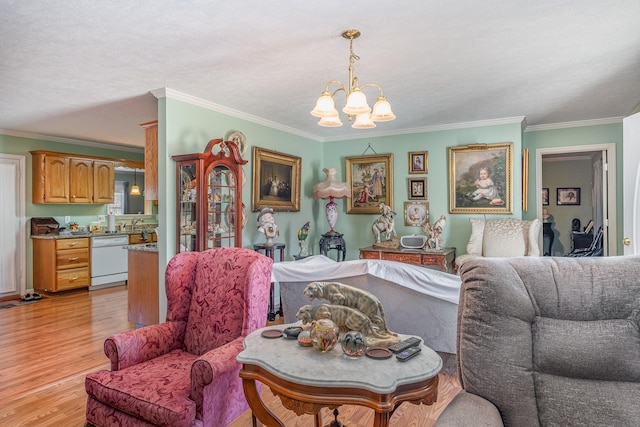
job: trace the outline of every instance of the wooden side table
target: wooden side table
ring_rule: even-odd
[[[326,233],[322,235],[319,243],[320,251],[322,255],[328,256],[328,252],[333,249],[336,249],[338,252],[336,261],[344,261],[346,256],[346,243],[343,237],[343,234],[336,233],[334,234],[330,233]],[[340,259],[340,255],[342,255],[342,259]]]
[[[269,257],[275,261],[275,251],[279,249],[279,260],[280,262],[284,261],[284,257],[285,243],[274,243],[272,244],[254,244],[254,250],[258,252],[262,250],[266,253],[264,254]],[[276,314],[282,317],[283,315],[282,302],[281,298],[278,312],[276,313],[274,309],[274,284],[275,283],[271,282],[270,290],[270,294],[269,309],[267,320],[270,321],[274,321],[276,318]]]
[[[438,266],[443,272],[452,272],[453,268],[453,264],[455,257],[456,248],[444,248],[442,251],[414,249],[403,249],[375,248],[372,246],[360,249],[360,259],[372,259],[387,260],[419,265],[424,266]]]

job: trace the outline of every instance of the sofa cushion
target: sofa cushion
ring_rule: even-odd
[[[532,325],[532,333],[534,352],[534,370],[553,375],[603,381],[631,381],[640,382],[640,329],[638,321],[640,317],[640,310],[634,310],[631,316],[626,319],[578,321],[537,317]]]
[[[190,390],[190,369],[196,357],[179,349],[169,353],[119,371],[99,371],[86,376],[85,387],[88,394],[98,401],[109,407],[115,408],[131,415],[151,422],[156,425],[165,425],[175,427],[185,427],[193,424],[196,414],[196,406],[194,401],[189,398]]]
[[[483,235],[485,224],[485,219],[469,218],[472,228],[471,235],[467,244],[467,254],[471,255],[482,256]]]

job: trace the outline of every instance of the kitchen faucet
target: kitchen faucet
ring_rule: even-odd
[[[135,226],[138,222],[144,222],[144,219],[136,217],[133,217],[131,221],[131,231],[133,231]]]

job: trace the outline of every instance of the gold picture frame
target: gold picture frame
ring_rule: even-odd
[[[414,151],[408,153],[409,169],[410,174],[428,174],[428,151]]]
[[[346,165],[346,176],[347,182],[351,190],[351,195],[347,207],[347,213],[360,214],[376,214],[380,212],[378,204],[383,203],[389,206],[393,209],[393,154],[379,154],[366,156],[348,157],[345,159]]]
[[[407,178],[407,182],[408,200],[428,200],[427,178],[425,177],[415,178],[417,177],[411,177]]]
[[[296,212],[300,210],[300,200],[301,158],[258,147],[253,147],[253,178],[252,201],[252,211],[258,211],[265,207],[271,207],[274,211],[289,212]]]
[[[448,148],[449,164],[449,213],[456,213],[479,214],[483,213],[506,214],[511,214],[513,210],[513,190],[512,186],[513,176],[513,142],[491,144],[474,144]]]
[[[404,217],[406,226],[418,226],[420,227],[429,222],[429,202],[404,202]]]

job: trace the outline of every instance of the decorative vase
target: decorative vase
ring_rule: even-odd
[[[322,352],[328,352],[333,349],[338,341],[339,329],[331,319],[319,319],[312,322],[310,330],[310,335],[313,346],[318,350]]]
[[[344,334],[341,344],[342,350],[346,356],[352,359],[356,359],[360,357],[365,351],[367,346],[365,338],[361,332],[355,331],[350,331]]]
[[[331,195],[330,200],[325,207],[325,212],[327,221],[330,226],[329,234],[335,234],[334,226],[336,225],[338,217],[338,206],[334,201],[334,197]]]

